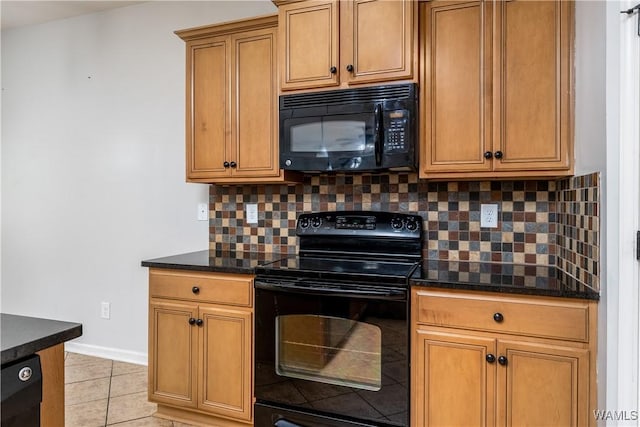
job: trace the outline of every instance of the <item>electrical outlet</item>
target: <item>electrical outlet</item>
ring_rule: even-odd
[[[496,228],[498,221],[498,204],[481,204],[481,216],[480,225],[481,227]]]
[[[246,213],[246,220],[248,224],[257,224],[258,222],[258,217],[257,204],[253,203],[249,203],[245,205]]]
[[[208,221],[209,219],[208,204],[206,203],[201,203],[199,204],[198,205],[198,215],[197,217],[199,221]]]
[[[101,305],[101,318],[106,319],[110,319],[110,303],[108,302],[102,302]]]

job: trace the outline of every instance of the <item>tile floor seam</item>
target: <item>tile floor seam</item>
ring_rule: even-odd
[[[114,423],[110,424],[106,424],[105,427],[117,426],[120,425],[132,422],[133,421],[142,420],[149,417],[143,416],[141,416],[141,417],[129,419],[130,420],[121,421]]]
[[[113,374],[113,361],[111,361],[111,374],[109,378],[109,385],[107,397],[107,407],[105,413],[105,421],[104,426],[106,427],[108,422],[109,414],[109,406],[111,399],[111,389]]]
[[[90,381],[108,378],[111,376],[98,376],[100,377],[89,378],[81,380],[75,381],[65,382],[65,385],[76,384],[85,382]]]

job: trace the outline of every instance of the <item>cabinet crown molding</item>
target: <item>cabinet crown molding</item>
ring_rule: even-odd
[[[230,21],[218,24],[208,25],[175,31],[173,32],[184,41],[190,41],[219,35],[237,31],[246,31],[255,30],[272,27],[278,23],[278,14],[271,14],[253,18]]]
[[[272,0],[272,3],[277,7],[288,4],[302,1],[304,0]]]

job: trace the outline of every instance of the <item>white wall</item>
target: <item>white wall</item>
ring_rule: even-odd
[[[95,14],[2,31],[2,271],[1,308],[2,312],[81,322],[85,331],[75,348],[122,359],[146,361],[147,345],[147,269],[140,266],[140,260],[208,248],[208,223],[196,221],[196,203],[208,201],[208,186],[185,183],[184,124],[185,43],[173,34],[174,30],[277,12],[270,0],[255,1],[150,2]],[[100,319],[100,301],[111,302],[111,320]]]
[[[575,81],[575,173],[578,176],[598,171],[604,172],[606,168],[606,84],[606,60],[606,7],[606,1],[593,1],[577,0],[575,6],[575,55],[574,59]]]
[[[579,176],[597,171],[601,172],[601,190],[607,185],[607,158],[606,154],[607,128],[607,91],[606,79],[607,63],[606,59],[607,27],[606,1],[590,1],[578,0],[575,5],[575,56],[574,60],[575,74],[575,174]],[[598,346],[601,350],[598,355],[598,408],[606,408],[607,356],[605,349],[607,345],[607,308],[606,304],[607,292],[606,273],[607,269],[606,232],[607,198],[609,194],[605,191],[601,191],[601,206],[600,215],[601,225],[600,260],[601,270],[600,278],[602,299],[599,305]]]

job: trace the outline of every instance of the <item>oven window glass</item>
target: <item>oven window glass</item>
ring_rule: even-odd
[[[318,315],[284,315],[276,317],[276,371],[278,375],[375,391],[381,389],[381,367],[382,333],[378,326],[348,319]]]
[[[327,153],[334,152],[360,152],[365,151],[366,145],[366,122],[354,120],[339,120],[334,121],[322,121],[310,123],[305,123],[291,126],[290,131],[291,140],[290,148],[292,152],[301,152],[316,153],[318,157],[327,157]]]

